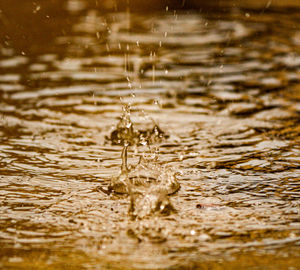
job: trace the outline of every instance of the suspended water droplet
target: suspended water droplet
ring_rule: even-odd
[[[38,13],[36,12],[40,11],[41,7],[42,6],[38,5],[34,8],[33,13]]]
[[[272,2],[272,0],[269,0],[266,5],[266,8],[269,8],[271,6]]]
[[[148,141],[145,140],[141,141],[141,144],[144,146],[148,145],[147,144],[147,142]]]

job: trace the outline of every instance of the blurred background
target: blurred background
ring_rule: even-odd
[[[218,15],[225,13],[238,13],[240,10],[249,11],[253,10],[257,13],[264,13],[272,10],[287,13],[291,10],[300,8],[300,2],[296,0],[288,0],[284,1],[278,0],[213,0],[209,1],[187,0],[152,0],[150,1],[136,0],[39,0],[34,1],[26,0],[21,2],[17,0],[0,0],[0,21],[1,25],[0,32],[0,39],[1,45],[5,47],[8,44],[13,44],[16,48],[20,47],[29,49],[35,47],[35,41],[28,45],[29,40],[38,38],[38,42],[46,42],[50,39],[64,32],[68,32],[74,23],[74,19],[79,16],[84,14],[85,10],[94,10],[99,13],[118,12],[127,12],[143,14],[148,14],[154,11],[159,12],[173,11],[184,12],[192,11],[204,15],[208,13]]]

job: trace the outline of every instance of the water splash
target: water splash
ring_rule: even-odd
[[[130,107],[126,104],[123,108],[123,114],[116,130],[112,132],[111,137],[113,140],[124,144],[121,155],[122,163],[119,175],[112,178],[107,191],[101,188],[99,188],[107,194],[113,193],[120,194],[128,194],[130,197],[130,203],[129,212],[132,217],[144,218],[145,217],[154,214],[163,214],[168,215],[171,213],[176,211],[169,198],[169,195],[176,193],[179,189],[180,185],[173,170],[165,166],[160,165],[158,161],[158,153],[156,152],[150,157],[146,157],[145,155],[141,155],[138,163],[135,165],[128,166],[128,150],[129,144],[138,141],[142,143],[145,139],[149,141],[152,135],[158,138],[163,134],[159,127],[156,124],[151,131],[134,131],[132,122],[130,118]]]
[[[116,127],[116,129],[111,132],[110,137],[105,138],[114,145],[123,145],[126,143],[130,145],[149,145],[153,143],[158,142],[169,136],[159,127],[157,123],[152,119],[153,127],[149,129],[145,129],[139,130],[135,129],[130,117],[131,114],[129,105],[123,105],[123,113]]]
[[[176,211],[169,199],[169,195],[176,193],[179,190],[180,186],[175,173],[169,168],[160,165],[157,160],[157,156],[151,159],[146,159],[142,155],[137,165],[128,167],[127,162],[127,157],[128,145],[124,145],[122,152],[122,163],[120,173],[117,177],[113,177],[109,186],[108,191],[120,194],[128,194],[130,197],[130,205],[129,212],[132,216],[142,218],[155,213],[166,214]]]
[[[133,124],[130,118],[130,106],[128,105],[123,105],[123,113],[120,120],[117,125],[115,130],[111,132],[110,139],[113,145],[114,144],[120,145],[131,144],[135,144],[136,140],[136,132],[134,131]]]

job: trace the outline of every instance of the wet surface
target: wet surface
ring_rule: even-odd
[[[8,7],[1,12],[0,109],[0,241],[1,249],[0,267],[4,269],[62,269],[67,264],[73,269],[177,269],[187,267],[221,269],[235,269],[257,267],[276,269],[275,265],[295,269],[299,266],[300,234],[300,125],[300,10],[244,10],[234,9],[229,13],[176,12],[169,10],[152,14],[102,13],[80,1],[63,1],[59,10],[43,2],[24,2],[25,16],[17,16],[21,8]],[[175,174],[181,187],[178,192],[162,199],[171,210],[166,215],[156,212],[144,215],[152,206],[140,196],[131,199],[125,194],[106,194],[99,189],[108,187],[112,178],[117,176],[121,167],[122,135],[116,133],[124,104],[130,104],[131,110],[130,117],[136,131],[128,151],[128,164],[137,164],[141,156],[152,157],[155,152],[157,159],[153,171],[154,179],[165,167]],[[133,200],[137,218],[132,219],[128,211]],[[159,139],[155,139],[155,126],[159,128]]]

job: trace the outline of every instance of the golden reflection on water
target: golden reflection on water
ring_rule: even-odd
[[[197,268],[228,269],[253,268],[275,269],[271,267],[296,269],[299,262],[300,227],[299,126],[300,36],[298,3],[286,0],[286,9],[276,0],[262,10],[257,1],[244,2],[234,8],[227,2],[220,2],[214,10],[206,4],[202,11],[173,10],[171,5],[158,11],[131,13],[110,2],[69,0],[71,1],[31,1],[4,3],[0,15],[1,22],[0,93],[0,246],[0,269],[48,269],[68,267],[74,269],[172,269]],[[163,175],[163,168],[169,168],[172,175],[176,172],[181,189],[169,198],[175,210],[167,215],[160,215],[140,198],[135,204],[136,213],[152,213],[132,218],[128,213],[131,198],[116,193],[106,194],[100,190],[109,187],[112,177],[117,176],[121,165],[122,140],[113,132],[118,131],[123,104],[130,104],[130,118],[135,130],[128,154],[128,164],[138,164],[139,157],[156,155],[157,159],[151,175]],[[138,8],[139,2],[131,2],[130,9]],[[154,127],[159,128],[160,138],[156,139]]]

